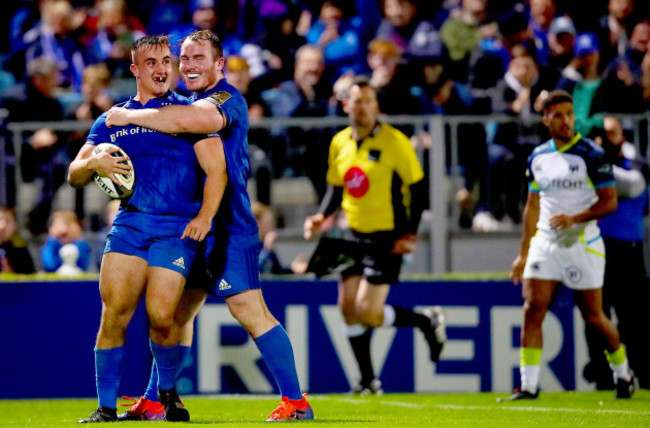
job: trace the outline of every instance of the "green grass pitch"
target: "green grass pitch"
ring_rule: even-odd
[[[641,390],[630,400],[615,400],[611,391],[597,392],[579,392],[543,393],[538,401],[497,403],[495,399],[508,395],[491,393],[471,394],[386,394],[380,397],[361,397],[348,395],[314,394],[309,398],[316,415],[316,420],[296,422],[302,424],[322,424],[333,427],[473,427],[527,427],[531,426],[558,427],[650,427],[650,390]],[[176,423],[172,426],[184,426],[192,424],[202,427],[250,426],[262,424],[264,420],[279,402],[278,397],[251,395],[226,395],[222,396],[200,396],[186,397],[184,401],[191,414],[191,422],[187,424]],[[96,405],[96,401],[89,399],[58,399],[54,400],[0,400],[0,427],[70,427],[91,412]],[[168,426],[166,422],[128,422],[127,427]]]

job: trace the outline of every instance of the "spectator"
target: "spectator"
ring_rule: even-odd
[[[265,85],[274,84],[292,78],[295,64],[296,51],[307,42],[304,36],[298,35],[296,31],[298,21],[300,17],[300,10],[297,6],[287,5],[287,11],[276,16],[270,17],[264,20],[265,35],[261,43],[261,48],[269,53],[267,61],[269,70],[266,74],[258,77],[258,80],[269,81]]]
[[[28,222],[27,227],[34,234],[44,233],[51,212],[53,199],[58,189],[65,180],[67,165],[69,161],[69,157],[66,151],[66,139],[64,134],[54,132],[49,128],[41,128],[33,134],[23,134],[22,153],[20,161],[23,181],[31,182],[38,178],[43,182],[39,199],[28,215]],[[55,63],[50,59],[42,57],[31,61],[27,66],[27,70],[29,77],[26,87],[15,87],[11,93],[6,93],[1,105],[9,111],[8,121],[60,121],[64,119],[63,107],[53,95],[58,83],[59,71]]]
[[[390,41],[400,47],[406,57],[418,56],[421,51],[426,50],[428,45],[439,41],[438,31],[442,22],[446,17],[446,13],[434,11],[441,2],[428,2],[434,6],[429,6],[430,12],[425,6],[425,2],[420,2],[416,0],[382,0],[382,9],[385,17],[382,21],[376,33],[376,38]]]
[[[485,128],[483,124],[467,123],[458,124],[457,131],[458,159],[448,159],[448,164],[457,161],[462,170],[464,180],[463,187],[455,194],[460,206],[460,212],[459,225],[463,228],[471,227],[473,214],[476,203],[475,193],[478,189],[478,206],[481,210],[485,205],[487,187],[485,183],[487,160],[487,153]],[[420,111],[425,114],[460,115],[481,113],[480,107],[475,103],[468,85],[453,81],[448,68],[438,60],[434,59],[426,60],[421,68],[425,83],[420,87],[413,88],[412,92],[418,96]],[[432,144],[431,137],[427,131],[419,134],[412,140],[415,144],[424,146],[424,159],[428,159],[428,151]],[[445,141],[450,142],[453,130],[450,126],[445,125]],[[429,163],[425,162],[423,166],[425,174],[425,182],[429,184]],[[452,153],[450,143],[447,148],[447,153]]]
[[[643,113],[646,107],[643,97],[643,92],[638,75],[640,74],[640,69],[636,67],[628,57],[617,57],[605,71],[602,81],[601,87],[599,91],[602,97],[603,105],[607,112],[614,113]]]
[[[283,274],[288,274],[295,273],[300,274],[305,272],[307,268],[307,261],[304,255],[299,255],[294,259],[289,267],[283,266],[276,253],[274,246],[275,240],[277,236],[275,229],[276,227],[274,214],[270,207],[255,200],[252,204],[252,211],[257,221],[260,239],[263,245],[262,249],[259,256],[259,261],[258,265],[260,273]]]
[[[220,35],[224,43],[224,57],[240,53],[243,43],[239,38],[231,34],[224,38],[223,36],[226,32],[225,29],[219,19],[216,8],[215,0],[191,0],[188,7],[192,22],[188,23],[181,22],[173,25],[170,31],[170,44],[172,48],[172,52],[175,56],[179,56],[180,52],[180,45],[183,39],[190,34],[196,31],[205,30],[210,30]]]
[[[419,110],[417,101],[411,94],[412,79],[405,78],[406,72],[402,63],[402,49],[391,41],[379,39],[375,39],[370,43],[367,61],[371,72],[370,83],[377,88],[380,111],[385,114],[393,115],[406,114],[418,114]]]
[[[595,33],[582,33],[576,39],[574,57],[567,67],[563,71],[557,86],[573,95],[576,120],[576,131],[584,135],[589,135],[594,126],[602,127],[602,114],[606,109],[601,90],[602,78],[599,69],[601,54]]]
[[[620,120],[608,116],[604,121],[604,135],[595,139],[603,148],[608,161],[614,165],[613,170],[618,193],[618,206],[616,211],[602,218],[598,223],[604,240],[607,259],[603,289],[603,308],[606,315],[611,318],[611,310],[615,310],[622,341],[626,343],[630,364],[635,366],[635,373],[642,387],[646,388],[650,387],[650,379],[647,364],[644,304],[650,298],[646,273],[643,246],[645,217],[648,209],[648,182],[650,172],[646,160],[637,155],[635,146],[626,140]],[[604,354],[605,345],[592,328],[586,327],[586,335],[590,360],[584,371],[585,378],[591,382],[596,382],[597,389],[614,389],[611,372]]]
[[[27,247],[27,241],[20,235],[15,212],[13,209],[6,207],[0,207],[0,272],[5,273],[29,274],[35,272],[34,264],[30,253]]]
[[[261,202],[268,205],[271,199],[271,180],[272,176],[271,153],[271,139],[266,129],[251,128],[248,135],[249,152],[251,159],[251,168],[256,187],[256,198]],[[242,57],[235,55],[230,55],[226,62],[225,68],[227,81],[240,91],[246,100],[248,106],[249,118],[253,120],[269,116],[269,110],[262,98],[260,89],[251,78],[247,61]]]
[[[496,27],[488,20],[487,7],[487,0],[464,0],[460,8],[452,10],[449,18],[445,21],[440,30],[440,37],[449,55],[450,61],[449,65],[451,74],[455,76],[456,81],[466,82],[469,76],[470,56],[480,46],[481,40],[485,38],[496,37]]]
[[[635,25],[630,38],[627,53],[627,55],[630,59],[637,67],[641,67],[642,61],[650,46],[650,18],[646,18]]]
[[[108,68],[105,64],[96,64],[87,67],[84,71],[82,89],[83,103],[75,110],[75,118],[78,120],[93,120],[98,118],[101,114],[109,109],[114,103],[108,94],[108,89],[111,82],[111,74]]]
[[[470,60],[470,80],[473,88],[486,89],[493,88],[504,75],[508,69],[509,62],[512,56],[512,48],[519,45],[523,45],[530,49],[537,49],[532,33],[528,27],[528,20],[522,4],[518,3],[506,13],[498,18],[498,37],[484,37],[481,43],[481,49],[474,51]]]
[[[103,113],[112,107],[114,103],[109,94],[109,86],[111,83],[111,74],[107,66],[102,63],[98,63],[87,67],[84,71],[84,75],[82,87],[82,101],[80,105],[77,105],[73,112],[67,112],[66,115],[71,119],[82,121],[88,121],[97,119]],[[77,153],[86,140],[87,131],[72,131],[67,138],[67,153]],[[75,193],[75,212],[80,219],[85,219],[85,193],[84,189],[74,189]]]
[[[324,117],[330,114],[329,102],[332,90],[327,81],[323,78],[324,68],[324,62],[322,50],[318,46],[310,45],[304,45],[296,52],[296,61],[293,79],[285,81],[275,88],[263,92],[262,96],[274,117]],[[285,174],[296,175],[306,174],[312,182],[319,200],[324,195],[325,189],[324,181],[326,170],[327,150],[331,135],[321,129],[313,130],[304,130],[300,128],[290,128],[287,133],[276,137],[279,141],[272,144],[285,144],[286,150],[273,150],[273,165],[277,166],[276,173],[284,171]]]
[[[533,149],[544,141],[547,134],[544,128],[536,119],[535,102],[543,91],[551,91],[555,86],[558,77],[553,73],[542,73],[536,61],[536,49],[520,45],[512,48],[512,58],[505,76],[496,84],[493,100],[493,112],[506,114],[518,119],[515,123],[499,124],[493,142],[488,147],[488,203],[489,211],[496,220],[501,221],[507,216],[515,224],[520,223],[524,199],[527,191],[520,178],[525,175],[527,160]],[[479,217],[474,227],[477,230],[489,231],[499,229],[500,225],[487,222]]]
[[[44,270],[47,272],[57,272],[64,264],[64,260],[68,262],[68,254],[76,254],[72,261],[74,266],[81,271],[87,271],[89,267],[91,258],[91,248],[88,242],[84,239],[81,224],[75,213],[71,211],[60,211],[53,212],[51,223],[48,231],[49,235],[47,240],[41,249],[41,258]]]
[[[10,72],[17,81],[23,81],[25,78],[25,56],[26,50],[29,44],[24,38],[25,34],[30,30],[38,25],[41,17],[37,2],[29,1],[23,1],[18,5],[10,18],[8,33],[8,40],[9,48],[7,54],[2,63],[2,68]]]
[[[641,65],[641,85],[643,89],[643,98],[646,103],[650,102],[650,46],[645,53],[642,60]]]
[[[548,56],[546,62],[547,65],[560,71],[567,67],[574,56],[574,50],[576,35],[576,30],[574,25],[570,18],[565,16],[561,16],[554,19],[550,27],[548,34]]]
[[[556,16],[557,12],[557,5],[555,0],[530,0],[530,16],[529,27],[533,32],[534,35],[537,40],[541,40],[544,45],[547,45],[547,36],[551,26],[552,22]]]
[[[354,27],[354,21],[344,16],[344,12],[339,0],[327,1],[322,3],[319,18],[311,27],[306,36],[307,42],[320,47],[323,51],[325,63],[329,80],[333,82],[341,75],[349,71],[359,74],[363,72],[365,68],[362,59],[363,48],[360,41],[359,29]]]
[[[142,23],[134,16],[128,13],[127,6],[124,0],[100,0],[97,5],[99,14],[97,20],[97,34],[90,40],[88,50],[93,57],[93,62],[102,62],[106,63],[112,75],[118,78],[130,78],[130,66],[132,61],[130,51],[130,47],[136,39],[145,35]]]
[[[608,5],[608,14],[604,16],[599,20],[597,33],[598,41],[602,58],[602,68],[608,65],[616,56],[620,56],[624,54],[627,48],[629,37],[636,22],[637,18],[634,13],[634,0],[609,0]]]
[[[187,22],[186,8],[183,2],[164,0],[154,0],[148,2],[146,9],[142,12],[146,13],[146,32],[151,35],[172,33],[175,29]],[[199,0],[190,0],[190,8],[195,9],[197,4],[199,5],[205,2]]]
[[[237,55],[232,55],[227,58],[225,65],[225,69],[227,76],[228,82],[241,92],[245,96],[249,111],[249,117],[252,119],[258,119],[262,117],[268,116],[268,110],[261,96],[261,92],[250,74],[250,69],[247,60]]]
[[[78,42],[69,36],[69,20],[73,10],[69,2],[64,0],[55,0],[41,3],[41,21],[37,26],[24,34],[24,41],[28,45],[26,53],[26,63],[28,64],[35,59],[41,57],[46,57],[55,63],[60,72],[60,85],[66,88],[71,88],[80,93],[85,63],[81,47]]]

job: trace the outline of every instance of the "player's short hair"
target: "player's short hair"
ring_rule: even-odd
[[[198,42],[208,42],[212,48],[215,61],[223,57],[223,44],[221,40],[217,34],[210,30],[201,30],[193,33],[184,38],[181,42],[181,45],[187,41]]]
[[[138,51],[146,49],[155,48],[165,48],[170,49],[169,35],[157,35],[153,36],[145,36],[138,39],[132,44],[131,50],[132,62],[135,63],[135,56]]]
[[[548,95],[543,102],[543,112],[546,114],[551,107],[557,104],[566,102],[573,103],[573,97],[567,92],[563,90],[552,90]]]

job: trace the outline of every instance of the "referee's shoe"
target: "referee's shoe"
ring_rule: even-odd
[[[428,325],[420,327],[430,348],[430,360],[436,363],[439,359],[445,343],[447,339],[446,330],[446,314],[440,306],[435,306],[423,309],[422,314],[429,318],[430,322]]]

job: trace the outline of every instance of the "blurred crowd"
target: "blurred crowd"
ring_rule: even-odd
[[[130,71],[130,44],[143,34],[170,34],[176,49],[185,36],[198,29],[212,29],[223,38],[227,79],[247,97],[250,118],[343,116],[341,102],[353,77],[364,73],[379,90],[380,110],[386,115],[506,115],[516,122],[465,123],[445,132],[457,134],[458,158],[464,181],[456,196],[460,208],[459,227],[485,231],[519,223],[526,190],[522,179],[529,152],[548,137],[539,122],[540,103],[551,89],[562,88],[574,94],[578,129],[585,137],[602,135],[605,116],[647,112],[650,101],[650,2],[637,0],[236,0],[39,0],[8,3],[0,19],[7,30],[0,39],[0,108],[4,109],[3,123],[26,121],[92,120],[136,91]],[[85,140],[85,133],[43,129],[23,134],[21,142],[11,141],[11,134],[3,129],[4,199],[0,205],[16,206],[15,171],[20,170],[23,182],[42,181],[41,191],[24,224],[33,235],[45,234],[51,221],[54,195],[65,180],[66,167]],[[259,202],[272,206],[270,183],[274,177],[308,176],[319,200],[324,195],[328,145],[335,130],[292,128],[252,129],[248,137]],[[408,127],[403,129],[423,151],[431,144],[427,134]],[[623,121],[624,133],[633,141],[630,123]],[[178,78],[175,90],[188,94]],[[83,208],[76,207],[76,216],[83,219]],[[19,160],[13,149],[21,146]]]

